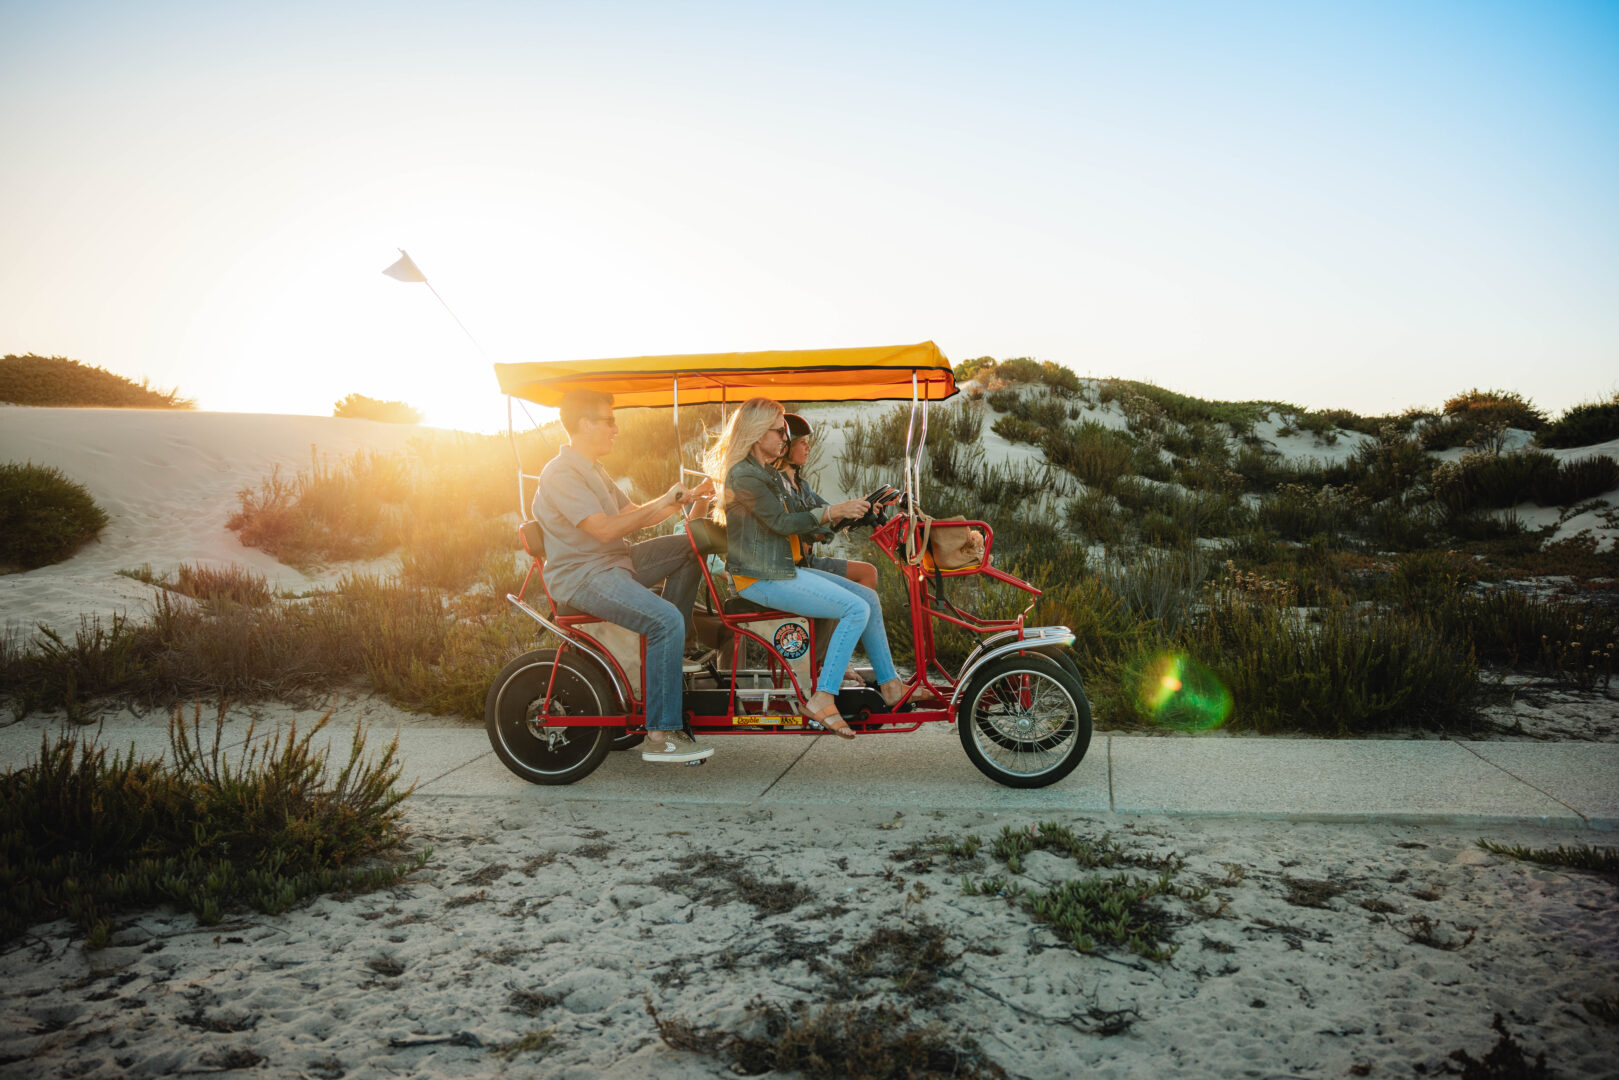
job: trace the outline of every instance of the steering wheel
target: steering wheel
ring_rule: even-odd
[[[877,528],[884,523],[886,510],[889,505],[904,498],[903,493],[891,485],[883,484],[864,497],[870,505],[868,512],[860,518],[844,520],[835,524],[832,530],[839,532],[858,526]]]

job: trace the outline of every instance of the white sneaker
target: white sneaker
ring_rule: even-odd
[[[643,761],[663,763],[687,763],[704,760],[713,755],[715,749],[700,742],[682,730],[649,731],[643,744],[641,757]]]

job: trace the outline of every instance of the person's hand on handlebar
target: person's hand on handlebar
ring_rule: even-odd
[[[857,498],[827,506],[827,521],[834,523],[846,520],[857,520],[865,516],[870,511],[870,503],[862,498]]]
[[[681,505],[697,497],[700,489],[694,490],[687,487],[682,483],[676,482],[666,491],[662,497],[671,507]],[[711,481],[704,481],[711,496],[713,490]]]

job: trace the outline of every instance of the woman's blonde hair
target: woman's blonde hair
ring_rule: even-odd
[[[726,496],[724,481],[732,467],[749,455],[754,445],[773,427],[777,426],[785,410],[779,402],[765,397],[753,397],[742,403],[732,415],[704,459],[704,470],[715,482],[717,490],[712,517],[724,524]]]

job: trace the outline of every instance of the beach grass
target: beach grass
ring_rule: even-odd
[[[106,946],[118,920],[135,911],[170,903],[191,911],[205,924],[216,923],[234,909],[281,912],[317,894],[371,889],[395,883],[424,862],[396,855],[405,838],[401,805],[410,789],[400,789],[396,742],[368,760],[364,727],[357,725],[349,745],[349,760],[334,772],[329,766],[330,753],[317,739],[330,722],[330,712],[302,734],[295,727],[258,738],[251,724],[235,757],[225,751],[225,709],[208,725],[197,707],[189,720],[176,708],[169,722],[170,758],[141,760],[79,735],[44,736],[38,761],[0,776],[0,941],[12,941],[37,923],[66,918],[78,924],[91,948]]]

